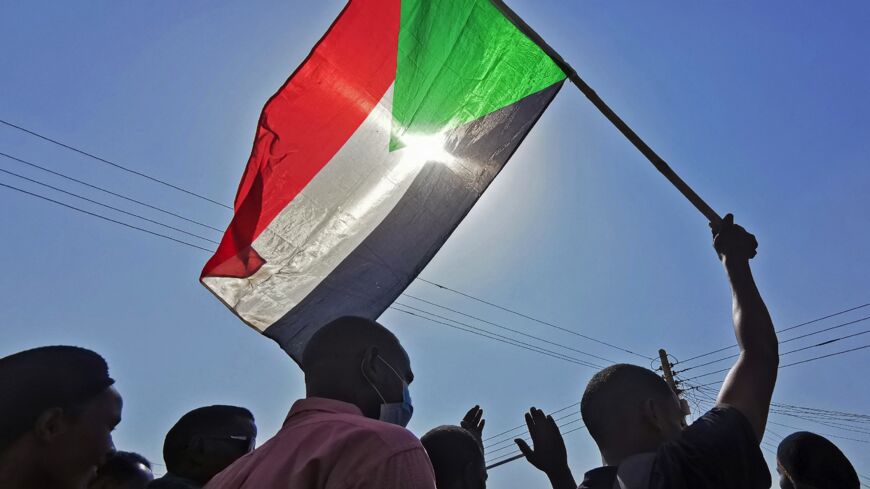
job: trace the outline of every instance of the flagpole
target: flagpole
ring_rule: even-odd
[[[563,71],[567,77],[599,110],[653,165],[664,176],[713,224],[718,225],[721,221],[721,217],[686,183],[674,172],[672,168],[627,125],[597,94],[559,54],[540,37],[532,28],[501,0],[490,0],[512,23],[539,46],[544,52],[550,56]]]
[[[514,456],[513,456],[490,465],[485,467],[486,471],[514,461],[525,457],[525,454],[519,454]]]

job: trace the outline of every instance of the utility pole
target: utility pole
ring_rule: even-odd
[[[669,361],[667,352],[663,349],[659,349],[659,356],[664,379],[673,392],[678,396],[682,410],[683,418],[682,424],[686,426],[685,416],[687,416],[691,413],[689,405],[687,401],[680,396],[682,392],[677,386],[673,376],[672,367],[671,363]]]
[[[668,359],[668,355],[665,349],[659,349],[659,355],[664,378],[669,387],[677,394],[679,393],[674,381],[670,363]]]

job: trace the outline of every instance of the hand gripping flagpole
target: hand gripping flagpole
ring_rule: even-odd
[[[637,135],[597,94],[559,54],[540,37],[535,31],[501,0],[490,0],[511,22],[542,49],[561,68],[568,78],[599,110],[653,165],[661,173],[709,220],[711,224],[718,225],[721,221],[721,217],[687,184],[676,174],[670,166]]]

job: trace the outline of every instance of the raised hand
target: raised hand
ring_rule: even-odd
[[[460,424],[461,427],[471,432],[481,447],[483,446],[482,437],[485,424],[485,419],[483,419],[483,410],[477,404],[467,412],[463,418]]]
[[[754,235],[748,232],[741,226],[734,224],[734,218],[732,214],[729,214],[724,217],[719,225],[710,225],[714,237],[713,244],[714,248],[721,258],[727,258],[743,260],[748,260],[756,256],[757,252],[758,243]]]
[[[533,466],[546,473],[550,479],[554,489],[577,489],[567,461],[567,453],[563,438],[557,425],[552,416],[546,415],[539,409],[532,407],[525,415],[526,423],[532,440],[533,448],[520,438],[514,441],[525,457]]]

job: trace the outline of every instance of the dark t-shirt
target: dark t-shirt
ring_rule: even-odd
[[[176,476],[168,472],[166,475],[150,482],[146,487],[146,489],[201,489],[202,486],[191,480]]]
[[[657,451],[651,472],[649,489],[768,489],[771,484],[771,477],[754,432],[749,422],[737,409],[728,407],[715,407],[684,430],[677,439],[663,444]],[[611,489],[616,480],[617,467],[601,467],[587,473],[579,489]]]

